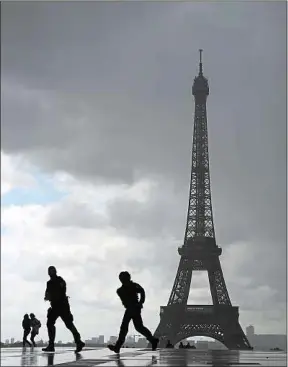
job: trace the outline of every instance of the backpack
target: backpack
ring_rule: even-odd
[[[40,327],[41,327],[41,322],[39,320],[35,318],[33,325],[34,332],[35,331],[38,335],[39,331]]]

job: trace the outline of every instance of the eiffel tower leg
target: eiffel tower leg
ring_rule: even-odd
[[[175,304],[181,304],[186,305],[188,300],[190,288],[192,277],[192,270],[191,265],[189,260],[182,257],[180,260],[176,276],[170,297],[168,303],[168,305]]]
[[[207,268],[211,294],[212,296],[213,304],[216,305],[220,304],[227,305],[231,306],[231,303],[228,292],[225,282],[220,262],[219,257],[215,257],[207,262],[206,267]]]
[[[246,336],[243,331],[239,321],[232,323],[229,326],[228,324],[224,333],[224,344],[229,348],[227,349],[242,350],[249,350],[253,349],[250,344]]]
[[[159,339],[159,347],[163,348],[164,347],[166,346],[168,340],[173,343],[172,341],[175,339],[175,330],[178,330],[178,324],[176,327],[170,322],[164,320],[160,320],[160,322],[153,336]]]

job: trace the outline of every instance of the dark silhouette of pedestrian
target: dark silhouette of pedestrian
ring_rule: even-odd
[[[31,313],[30,312],[31,325],[32,329],[31,331],[31,335],[30,339],[34,347],[36,347],[36,342],[35,344],[34,338],[39,334],[39,330],[41,326],[41,322],[35,317],[35,314]]]
[[[85,343],[81,341],[80,335],[75,326],[73,322],[73,316],[71,312],[70,307],[66,293],[66,283],[63,278],[57,275],[57,269],[53,266],[48,267],[48,275],[50,276],[50,280],[47,282],[47,286],[44,301],[50,301],[51,306],[48,310],[47,315],[47,326],[49,339],[49,343],[47,347],[42,349],[43,351],[48,352],[54,352],[55,350],[54,344],[55,340],[56,333],[55,322],[60,316],[66,327],[70,330],[73,335],[76,346],[75,352],[78,353],[82,350],[85,345]]]
[[[31,346],[31,344],[27,339],[28,336],[31,330],[31,321],[28,314],[25,314],[23,318],[22,325],[23,331],[24,329],[23,338],[23,347],[25,347],[26,343],[30,346]]]
[[[169,341],[171,340],[167,340],[166,348],[174,348],[173,344]]]
[[[182,344],[182,340],[179,345],[179,349],[183,349],[184,347],[183,342]]]
[[[119,273],[119,278],[122,284],[122,286],[116,291],[121,300],[123,305],[126,309],[122,322],[118,339],[115,345],[108,345],[108,348],[116,353],[119,353],[121,348],[125,341],[128,331],[129,324],[132,319],[136,331],[143,335],[151,344],[152,350],[156,350],[157,346],[159,342],[159,339],[153,337],[152,333],[143,325],[141,314],[141,310],[145,301],[145,292],[143,288],[138,284],[131,281],[131,275],[126,271]],[[137,298],[140,292],[140,300]]]

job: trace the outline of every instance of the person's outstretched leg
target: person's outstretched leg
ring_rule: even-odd
[[[157,346],[159,342],[159,339],[153,337],[153,336],[149,329],[144,326],[141,314],[141,309],[137,309],[133,312],[133,316],[132,318],[135,329],[141,334],[150,342],[152,346],[152,350],[156,350]]]
[[[23,347],[25,347],[26,343],[30,346],[31,346],[31,344],[27,339],[28,336],[30,332],[30,330],[26,329],[28,330],[24,330],[23,339]]]
[[[120,350],[125,341],[128,331],[130,321],[132,317],[130,313],[127,309],[124,314],[120,328],[120,330],[117,342],[116,341],[115,345],[108,345],[108,348],[116,353],[119,353]]]
[[[59,311],[58,309],[54,307],[55,308],[50,307],[48,310],[47,315],[47,328],[48,332],[49,342],[48,346],[46,348],[42,348],[42,350],[48,352],[48,351],[52,352],[55,351],[54,343],[55,343],[56,330],[55,325],[56,321],[59,316]]]
[[[33,344],[34,347],[36,347],[36,343],[35,343],[34,339],[36,335],[33,330],[32,330],[30,339],[32,344]]]
[[[78,331],[73,322],[73,316],[71,312],[69,303],[67,301],[67,304],[64,304],[63,307],[62,311],[60,316],[65,324],[65,325],[71,332],[74,338],[75,344],[76,344],[76,348],[75,352],[78,353],[82,350],[85,345],[85,343],[81,341],[81,337]]]

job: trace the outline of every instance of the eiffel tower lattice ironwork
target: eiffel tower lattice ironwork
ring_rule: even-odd
[[[160,322],[155,332],[155,336],[160,338],[160,346],[165,346],[168,340],[174,345],[185,338],[196,336],[202,336],[211,337],[221,342],[229,349],[252,349],[240,325],[238,307],[232,306],[225,283],[219,257],[223,251],[216,244],[212,210],[209,166],[206,100],[209,93],[208,80],[203,76],[202,61],[202,50],[200,50],[199,74],[194,80],[192,91],[195,101],[194,130],[193,134],[192,163],[189,201],[186,228],[183,246],[178,249],[181,258],[172,290],[167,306],[160,306]],[[209,282],[213,305],[187,305],[193,271],[201,271],[208,271]]]

